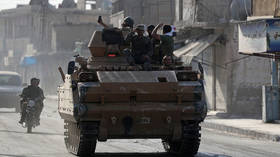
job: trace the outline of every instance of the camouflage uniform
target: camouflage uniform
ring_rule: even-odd
[[[137,35],[135,32],[130,32],[132,33],[129,33],[124,43],[131,44],[131,52],[128,57],[128,62],[131,64],[150,64],[152,55],[153,55],[153,46],[150,39],[148,37],[144,36]],[[142,27],[141,28],[142,30]]]

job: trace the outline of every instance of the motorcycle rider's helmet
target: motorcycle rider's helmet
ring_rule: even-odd
[[[34,79],[33,77],[30,82],[32,85],[32,82],[36,81],[40,82],[40,79],[34,77]]]

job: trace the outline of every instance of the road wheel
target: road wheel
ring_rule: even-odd
[[[84,157],[88,157],[92,155],[94,155],[96,147],[97,140],[98,134],[98,125],[97,127],[96,123],[82,123],[78,125],[77,123],[69,122],[65,121],[65,142],[67,150],[71,153],[78,156]]]
[[[200,131],[201,129],[198,123],[196,122],[183,122],[182,128],[183,136],[182,134],[182,139],[178,141],[173,141],[169,139],[167,139],[163,140],[163,145],[165,150],[169,153],[175,154],[179,156],[186,156],[191,157],[196,155],[198,151],[200,143],[200,138],[201,136]]]

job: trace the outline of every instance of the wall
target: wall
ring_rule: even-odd
[[[215,79],[215,85],[213,90],[215,90],[216,95],[216,99],[215,101],[216,105],[216,109],[219,110],[223,111],[227,111],[228,97],[228,74],[230,70],[226,67],[227,62],[230,62],[228,57],[228,53],[225,52],[226,48],[226,46],[222,44],[217,43],[215,46],[215,56],[214,65],[212,65],[213,69],[213,70],[217,71],[215,73],[216,78]]]
[[[175,16],[176,14],[176,23],[175,23],[178,28],[189,27],[189,26],[204,27],[211,27],[213,28],[224,24],[228,22],[230,17],[230,10],[231,0],[222,0],[224,1],[218,0],[175,0],[176,11]],[[180,4],[184,5],[183,6],[180,10]],[[180,16],[182,16],[182,19],[180,19]]]
[[[77,3],[77,8],[81,10],[85,10],[86,9],[85,6],[86,3],[85,2],[87,1],[83,0],[78,0]]]
[[[228,69],[226,69],[225,65],[224,65],[227,58],[226,52],[225,54],[224,52],[225,46],[223,45],[218,44],[214,44],[202,52],[199,56],[195,57],[195,58],[192,64],[195,70],[198,70],[197,65],[198,61],[202,64],[204,71],[204,79],[206,101],[208,105],[208,109],[212,110],[216,109],[222,111],[226,111],[227,109],[227,77]]]
[[[252,0],[253,5],[252,10],[253,8],[253,16],[278,16],[280,15],[279,8],[280,10],[280,5],[279,0]]]
[[[84,42],[87,45],[94,31],[99,30],[103,30],[101,29],[103,28],[96,24],[79,24],[73,25],[75,24],[70,24],[68,25],[55,25],[53,28],[53,37],[55,37],[55,38],[51,40],[54,41],[52,47],[54,51],[73,51],[75,47],[75,42],[80,41]]]
[[[207,101],[210,109],[214,109],[215,104],[217,110],[225,111],[232,114],[236,114],[246,116],[254,115],[255,116],[261,116],[262,102],[262,86],[270,83],[270,75],[271,71],[270,66],[270,60],[262,58],[245,56],[238,53],[238,32],[237,25],[232,24],[228,27],[224,29],[224,37],[227,44],[217,43],[211,47],[212,51],[209,51],[210,47],[200,55],[200,61],[203,60],[205,73],[206,93]]]
[[[199,29],[204,30],[215,30],[215,32],[222,32],[222,37],[213,45],[199,55],[196,60],[203,63],[205,80],[205,85],[206,97],[209,108],[214,109],[215,105],[217,110],[225,111],[232,114],[237,114],[245,116],[261,116],[262,102],[262,86],[265,85],[270,84],[270,75],[271,71],[270,66],[270,60],[262,58],[245,56],[238,53],[238,32],[237,25],[230,23],[231,16],[229,16],[231,12],[229,8],[232,7],[230,1],[206,0],[188,1],[186,0],[182,1],[183,9],[180,16],[180,0],[176,0],[176,11],[177,27],[181,25],[180,29],[185,39],[196,39],[200,37],[196,33]],[[242,12],[241,17],[234,16],[237,19],[244,19],[244,12]],[[197,66],[197,61],[193,61],[193,65]],[[183,20],[179,21],[182,16]],[[207,33],[202,34],[200,35],[207,35]],[[220,24],[225,22],[225,25]]]
[[[24,82],[29,84],[31,78],[36,77],[40,79],[40,85],[46,94],[56,94],[58,85],[62,84],[62,80],[60,74],[58,70],[58,66],[61,66],[65,74],[67,71],[67,66],[69,61],[71,60],[74,53],[69,52],[67,53],[60,53],[49,55],[40,55],[36,57],[37,62],[38,64],[27,67],[23,67],[19,65],[17,65],[15,71],[19,72],[23,77]]]
[[[229,18],[229,12],[230,4],[231,0],[197,0],[196,3],[196,22],[200,22],[217,23],[224,23],[228,22]]]
[[[6,39],[5,41],[5,45],[6,49],[11,50],[13,50],[15,55],[19,56],[24,55],[27,49],[27,45],[30,44],[30,38],[19,38],[15,39]]]
[[[214,58],[213,58],[214,56],[213,47],[210,47],[205,50],[198,56],[194,58],[192,65],[194,68],[194,70],[198,70],[197,65],[198,62],[201,62],[203,67],[204,73],[204,87],[206,100],[208,107],[208,109],[213,109],[214,107],[213,101],[215,99],[213,91],[213,83],[214,79],[215,79],[213,70],[212,65]]]
[[[111,11],[111,0],[95,0],[96,2],[96,8],[102,10],[106,10]],[[77,3],[77,8],[81,10],[86,10],[86,0],[78,0]]]
[[[212,98],[208,98],[209,105],[212,110],[215,102],[217,108],[215,109],[225,111],[232,114],[236,114],[246,116],[254,115],[257,116],[261,116],[262,98],[262,86],[270,83],[270,74],[271,72],[269,59],[267,59],[256,57],[251,57],[238,54],[238,32],[237,25],[232,24],[228,27],[224,29],[224,35],[225,41],[227,41],[225,45],[219,43],[215,44],[212,54],[206,54],[210,52],[204,52],[204,60],[207,64],[205,76],[206,88],[206,92],[209,97],[212,95]]]
[[[188,26],[194,24],[195,16],[195,0],[187,0],[189,1],[183,0],[175,0],[176,9],[175,14],[176,21],[177,23],[181,21],[180,25]],[[184,21],[184,23],[181,22]],[[184,6],[181,6],[182,5]]]
[[[228,111],[231,113],[235,113],[249,115],[257,115],[261,116],[262,102],[262,86],[270,84],[270,77],[271,71],[270,64],[270,60],[268,59],[257,57],[249,57],[231,64],[227,67],[232,70],[228,78],[228,98],[229,96]],[[228,37],[229,42],[228,42],[226,50],[229,55],[231,60],[236,60],[247,56],[238,54],[238,31],[237,26],[233,26],[232,37]]]
[[[114,27],[121,28],[121,24],[122,24],[124,17],[125,19],[124,12],[125,11],[121,11],[119,12],[112,15],[111,14],[111,18],[110,23],[113,24]]]
[[[56,37],[52,37],[53,33],[53,25],[90,24],[96,24],[99,15],[103,15],[104,22],[109,23],[109,13],[105,11],[92,10],[88,11],[83,11],[76,9],[68,9],[64,8],[60,9],[49,8],[45,10],[39,6],[28,6],[15,9],[6,10],[0,13],[0,29],[0,40],[2,37],[1,43],[3,43],[3,51],[7,51],[11,49],[16,53],[24,54],[26,49],[26,44],[33,44],[34,48],[39,51],[37,52],[43,53],[53,51],[52,45],[55,45],[52,40],[52,39]],[[17,42],[24,39],[24,42]],[[74,36],[72,40],[76,39]],[[7,40],[3,40],[4,37]],[[66,41],[69,38],[65,38]]]
[[[167,24],[173,24],[175,15],[175,1],[173,0],[152,0],[154,1],[146,0],[118,0],[114,2],[113,3],[113,12],[111,13],[116,14],[120,12],[120,11],[124,11],[124,15],[126,16],[130,16],[135,20],[135,24],[141,24],[139,23],[150,25],[148,24],[153,24],[155,25],[161,22]],[[115,22],[114,25],[116,25]]]
[[[7,56],[8,51],[12,49],[17,57],[14,57],[12,61],[17,64],[10,65],[6,67],[0,66],[0,70],[7,70],[16,71],[24,75],[25,81],[29,83],[29,79],[33,77],[38,77],[42,80],[40,85],[49,93],[56,94],[57,86],[61,82],[61,78],[57,69],[58,65],[62,66],[65,72],[68,61],[72,59],[74,46],[74,42],[80,39],[81,40],[88,41],[94,30],[100,28],[97,24],[98,15],[102,15],[104,22],[109,23],[109,13],[105,11],[92,10],[88,11],[83,11],[76,9],[58,9],[50,8],[45,14],[40,6],[27,6],[21,8],[2,11],[0,13],[0,43],[3,43],[3,51],[0,50],[1,55],[0,65],[3,65],[3,58]],[[31,44],[37,53],[36,55],[38,64],[28,67],[22,67],[20,64],[21,59],[27,52],[27,46]],[[62,26],[66,26],[63,29]],[[5,40],[1,40],[1,39],[5,38]],[[57,51],[63,51],[58,53]],[[85,54],[90,54],[89,52]]]

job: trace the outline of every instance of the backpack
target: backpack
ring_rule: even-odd
[[[107,45],[114,45],[116,44],[121,45],[123,42],[124,41],[123,36],[121,30],[120,30],[117,28],[105,28],[104,30],[103,28],[102,35],[102,39],[106,44]]]

